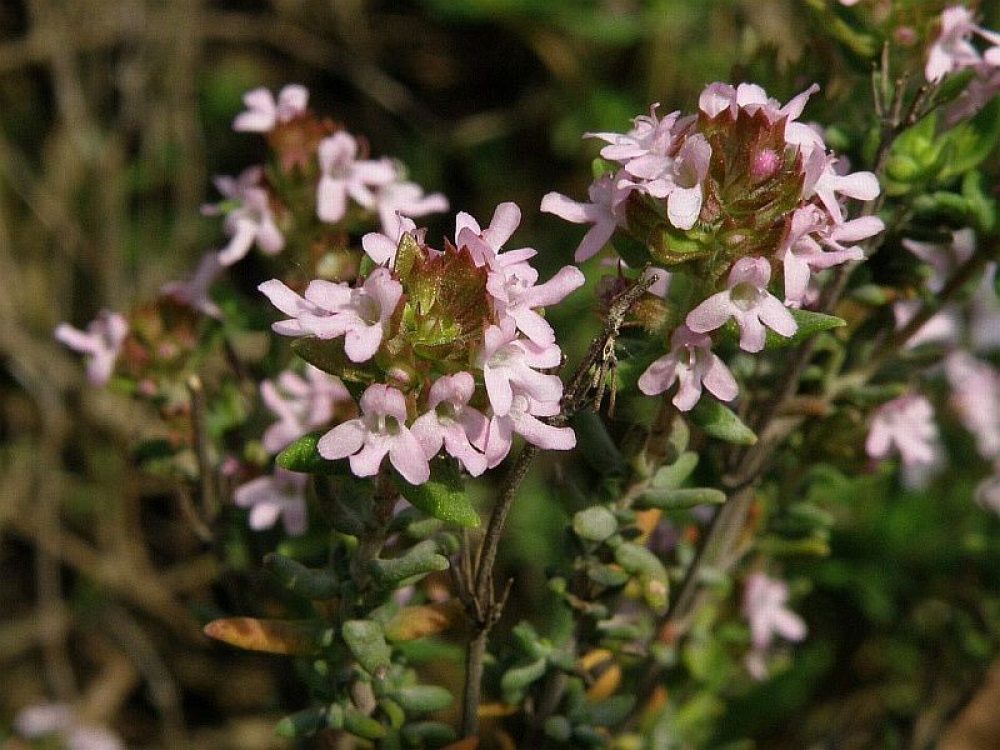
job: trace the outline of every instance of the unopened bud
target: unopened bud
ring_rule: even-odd
[[[754,182],[761,182],[771,177],[778,171],[782,164],[782,157],[775,150],[768,148],[764,148],[754,154],[751,167],[751,176]]]

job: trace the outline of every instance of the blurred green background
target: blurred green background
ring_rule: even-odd
[[[198,633],[192,613],[256,611],[269,586],[253,568],[275,539],[238,536],[225,557],[204,549],[179,517],[169,487],[132,469],[129,446],[155,430],[155,417],[119,395],[86,387],[78,360],[51,340],[57,322],[84,324],[102,307],[126,309],[190,270],[204,251],[221,245],[219,224],[199,214],[201,203],[215,200],[210,175],[235,173],[264,156],[259,140],[229,130],[247,89],[299,81],[310,88],[312,108],[369,137],[373,153],[395,155],[409,165],[415,180],[486,222],[498,202],[514,199],[525,212],[518,239],[539,249],[543,276],[569,261],[583,230],[536,211],[550,189],[583,198],[597,146],[580,138],[583,131],[622,130],[652,102],[690,111],[706,82],[754,79],[783,101],[817,80],[823,87],[806,116],[858,128],[871,108],[850,106],[865,92],[854,76],[869,70],[888,3],[865,0],[852,10],[821,0],[416,0],[401,3],[364,0],[3,0],[0,11],[0,486],[0,739],[18,709],[46,698],[78,701],[86,715],[114,726],[132,747],[282,748],[270,732],[276,718],[307,700],[287,661],[212,648]],[[1000,715],[1000,677],[985,678],[1000,644],[1000,521],[971,503],[972,480],[963,469],[973,447],[957,433],[949,441],[954,467],[927,491],[907,492],[889,475],[826,471],[799,487],[835,516],[831,558],[788,565],[811,634],[785,672],[763,686],[724,690],[709,653],[692,655],[689,668],[710,698],[691,710],[713,718],[715,731],[692,735],[695,746],[796,748],[929,747],[998,747],[969,733]],[[561,469],[546,462],[530,482],[509,529],[505,563],[518,573],[516,616],[543,607],[543,574],[573,503],[546,480]],[[595,324],[579,294],[553,318],[577,352]],[[942,3],[910,3],[904,14],[915,23],[933,16]],[[429,237],[433,245],[453,229],[448,218],[431,216]],[[252,261],[235,269],[236,280],[250,290],[257,274]],[[996,4],[982,4],[987,27],[1000,26]]]

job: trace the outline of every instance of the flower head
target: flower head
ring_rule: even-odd
[[[416,485],[426,482],[430,475],[428,459],[420,442],[406,425],[407,413],[405,398],[399,390],[382,384],[373,384],[366,389],[360,400],[361,416],[338,425],[324,435],[318,443],[318,451],[324,458],[335,460],[349,457],[352,472],[359,477],[374,476],[378,471],[387,454],[391,464],[407,482]]]
[[[790,337],[797,329],[797,324],[791,314],[777,298],[767,291],[771,270],[766,259],[747,257],[737,261],[730,272],[727,290],[714,294],[692,310],[687,316],[686,325],[693,333],[707,333],[720,327],[732,317],[741,329],[740,347],[749,352],[757,352],[763,349],[765,341],[765,326],[769,327],[781,336]]]
[[[554,367],[560,364],[561,352],[555,344],[541,345],[517,337],[514,327],[507,322],[501,326],[491,326],[485,331],[483,348],[477,358],[477,363],[483,370],[486,389],[495,414],[499,416],[505,416],[510,410],[514,396],[514,387],[538,402],[558,402],[562,395],[562,382],[558,376],[540,373],[537,369]]]
[[[570,427],[559,427],[548,424],[538,418],[556,416],[560,411],[559,401],[539,401],[519,389],[515,389],[508,410],[501,415],[495,413],[490,421],[485,450],[489,467],[496,467],[509,453],[515,433],[520,434],[528,442],[540,448],[548,450],[569,450],[576,446],[575,432]]]
[[[478,267],[487,266],[494,269],[528,260],[536,255],[537,251],[531,248],[521,248],[501,253],[503,247],[520,224],[521,212],[518,206],[512,202],[506,202],[498,205],[488,227],[484,230],[472,216],[464,212],[457,213],[455,237],[457,247],[467,249]]]
[[[750,626],[752,649],[746,660],[747,668],[755,679],[764,679],[767,675],[765,655],[777,636],[796,643],[804,639],[807,631],[805,623],[800,616],[787,607],[789,595],[787,583],[758,572],[748,576],[744,589],[743,604],[743,613]]]
[[[375,198],[383,232],[390,237],[394,234],[401,234],[400,224],[404,217],[413,218],[448,210],[449,204],[447,198],[441,193],[424,194],[423,188],[415,182],[403,181],[394,181],[380,187]]]
[[[925,69],[925,76],[928,81],[936,81],[950,73],[965,68],[977,66],[984,61],[993,66],[1000,65],[1000,34],[983,28],[973,23],[973,12],[965,7],[956,5],[945,9],[941,14],[939,35],[931,45]],[[973,35],[978,35],[992,45],[982,56],[971,42]]]
[[[559,193],[551,192],[544,196],[540,207],[541,211],[553,214],[570,222],[580,224],[593,224],[584,237],[575,253],[574,259],[578,262],[583,262],[599,252],[608,243],[616,228],[624,221],[623,212],[624,202],[635,185],[627,180],[619,186],[620,175],[605,174],[594,181],[588,189],[589,203],[577,202]]]
[[[535,309],[559,302],[585,283],[585,276],[575,266],[565,266],[550,280],[542,284],[537,284],[538,272],[526,262],[503,266],[489,273],[487,287],[501,320],[507,318],[534,343],[543,346],[551,344],[555,341],[555,334],[549,325]]]
[[[104,386],[110,378],[120,351],[129,331],[129,326],[124,316],[116,312],[101,310],[93,321],[89,323],[85,332],[64,323],[59,324],[54,331],[55,338],[71,349],[89,357],[87,368],[88,378],[91,384],[97,386]]]

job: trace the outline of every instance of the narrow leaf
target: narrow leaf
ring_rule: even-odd
[[[757,437],[753,431],[743,423],[733,411],[716,400],[703,396],[698,403],[690,413],[691,421],[709,435],[727,442],[743,445],[754,445],[757,441]]]
[[[321,627],[312,621],[269,620],[246,617],[218,618],[204,626],[203,632],[209,637],[239,648],[276,654],[299,655],[311,653],[316,647],[316,639]]]
[[[342,630],[342,636],[349,649],[362,668],[372,676],[382,673],[390,667],[391,650],[386,642],[382,627],[377,623],[371,620],[352,620],[344,623]]]
[[[416,507],[433,517],[465,527],[479,527],[481,520],[464,489],[461,477],[451,462],[441,459],[431,463],[432,472],[430,480],[420,485],[411,485],[396,473],[397,486],[406,500]]]
[[[661,489],[653,487],[647,490],[635,503],[634,507],[641,509],[657,508],[665,510],[685,509],[705,504],[720,505],[726,502],[726,495],[722,491],[712,488]]]

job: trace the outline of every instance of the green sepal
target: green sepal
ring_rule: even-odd
[[[757,436],[750,428],[746,426],[734,412],[720,402],[703,395],[696,406],[689,413],[692,423],[698,426],[707,434],[718,439],[740,445],[754,445],[757,441]]]
[[[465,527],[475,528],[481,524],[481,520],[465,491],[460,474],[452,461],[442,458],[431,461],[431,478],[421,485],[411,485],[394,471],[397,487],[405,499],[419,509],[436,518]]]
[[[386,641],[382,626],[377,622],[370,620],[351,620],[344,623],[342,630],[342,636],[351,653],[363,669],[370,675],[375,676],[383,674],[391,665],[391,650]]]

